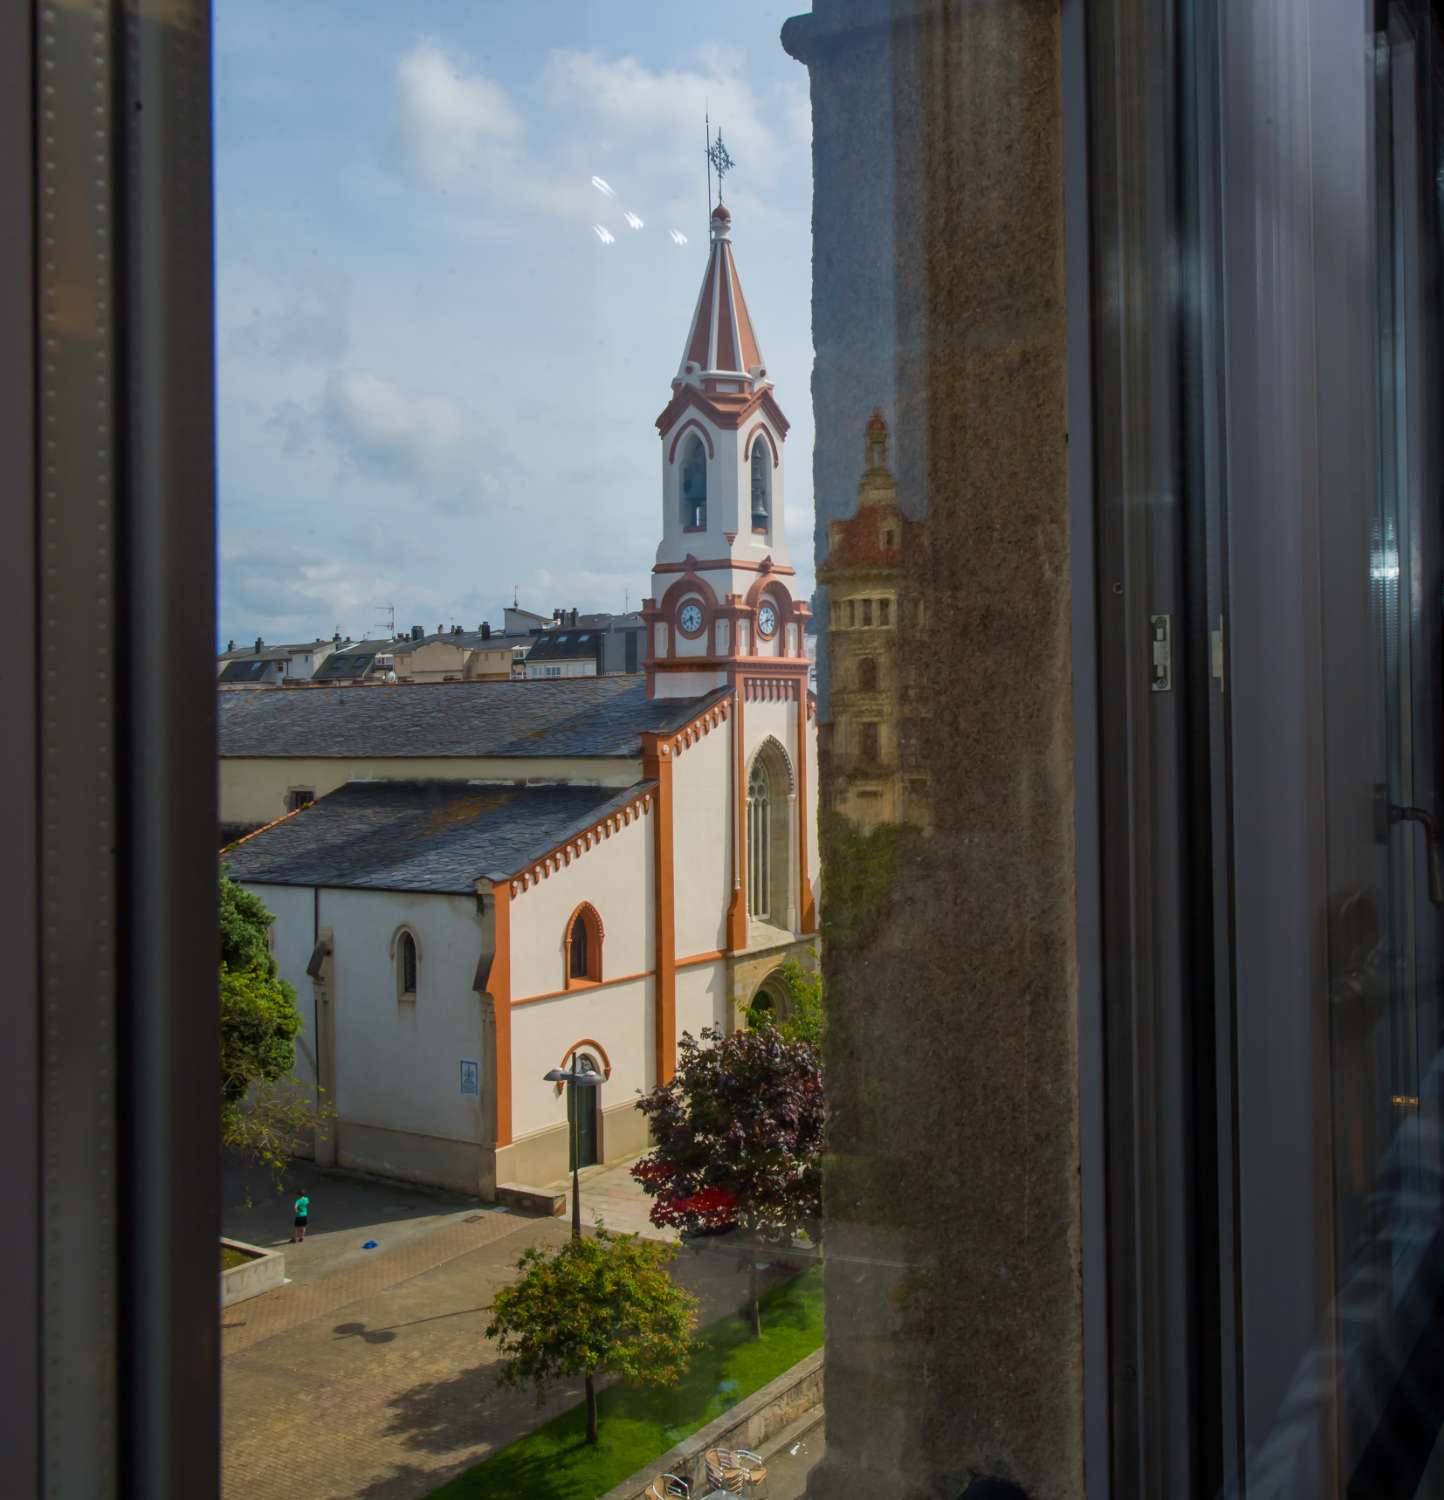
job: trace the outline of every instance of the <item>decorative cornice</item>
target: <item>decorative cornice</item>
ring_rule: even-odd
[[[510,893],[514,898],[569,865],[605,840],[651,812],[654,802],[654,789],[649,789],[639,794],[620,809],[616,809],[583,831],[571,835],[524,868],[514,873],[509,882]]]

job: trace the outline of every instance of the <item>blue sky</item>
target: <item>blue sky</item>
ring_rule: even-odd
[[[654,3],[328,3],[324,0],[221,0],[215,11],[221,640],[368,634],[392,603],[398,628],[495,620],[516,587],[524,606],[617,610],[644,597],[660,528],[660,458],[654,420],[667,401],[707,255],[702,109],[707,104],[739,166],[727,183],[738,265],[771,376],[788,417],[786,534],[803,593],[811,589],[810,129],[806,73],[778,44],[781,22],[804,5],[745,0],[720,8]]]

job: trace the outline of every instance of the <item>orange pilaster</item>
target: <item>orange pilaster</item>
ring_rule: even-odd
[[[746,950],[748,937],[746,882],[746,768],[744,726],[744,683],[739,673],[732,674],[734,726],[734,751],[736,790],[733,861],[733,890],[726,923],[727,949],[734,952]]]
[[[675,1073],[676,1047],[676,966],[672,748],[671,738],[653,733],[643,735],[643,775],[657,783],[653,832],[654,848],[656,953],[655,960],[655,1079],[658,1085],[670,1082]]]

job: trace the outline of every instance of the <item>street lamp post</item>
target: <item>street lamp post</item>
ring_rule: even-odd
[[[575,1241],[581,1237],[579,1186],[579,1146],[577,1130],[580,1111],[579,1101],[573,1098],[569,1090],[579,1087],[595,1088],[601,1084],[601,1077],[595,1071],[579,1069],[578,1058],[574,1052],[571,1071],[553,1067],[544,1076],[544,1081],[563,1084],[568,1091],[569,1136],[572,1171],[572,1237]]]

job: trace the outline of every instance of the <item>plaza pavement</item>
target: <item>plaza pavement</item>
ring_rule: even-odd
[[[559,1245],[569,1232],[569,1219],[532,1219],[478,1202],[326,1174],[302,1164],[302,1179],[312,1191],[315,1228],[302,1246],[285,1245],[290,1285],[223,1310],[224,1493],[227,1500],[290,1500],[300,1489],[313,1500],[417,1500],[452,1475],[581,1399],[581,1389],[560,1391],[539,1410],[530,1392],[502,1392],[496,1386],[493,1349],[483,1336],[495,1290],[513,1279],[516,1260],[528,1245]],[[645,1226],[645,1200],[624,1167],[590,1171],[582,1181],[584,1219],[625,1232]],[[679,1280],[702,1298],[704,1323],[740,1306],[747,1285],[728,1256],[683,1252],[674,1269]],[[289,1207],[251,1196],[251,1208],[227,1192],[226,1232],[260,1243],[289,1237]],[[359,1249],[368,1237],[379,1241],[372,1252]]]

